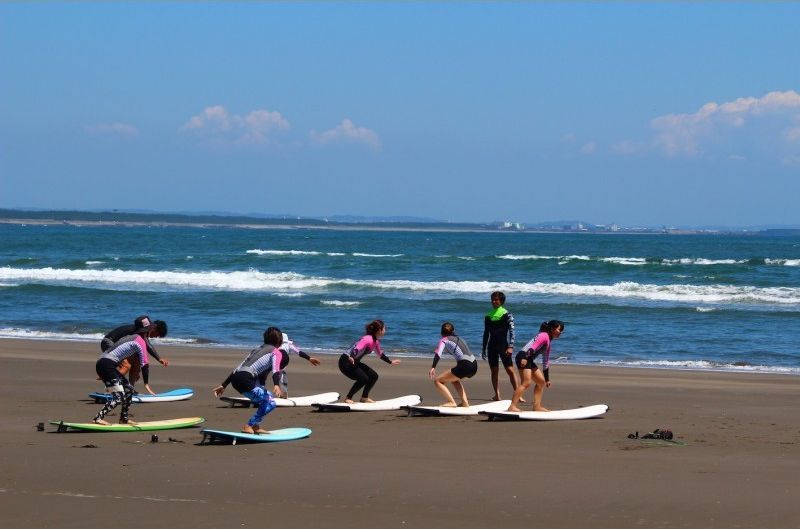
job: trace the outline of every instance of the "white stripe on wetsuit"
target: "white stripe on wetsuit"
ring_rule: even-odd
[[[474,362],[475,358],[472,354],[465,353],[458,344],[463,344],[466,346],[462,340],[458,339],[455,341],[451,340],[449,335],[448,337],[443,337],[440,341],[435,354],[439,357],[444,353],[452,355],[457,361],[465,360]]]

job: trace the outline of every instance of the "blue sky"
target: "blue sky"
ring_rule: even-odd
[[[196,4],[2,3],[0,13],[0,207],[253,212],[304,215],[407,215],[457,221],[515,220],[525,222],[572,219],[629,225],[723,225],[800,224],[800,3],[687,4],[397,3],[203,3]]]

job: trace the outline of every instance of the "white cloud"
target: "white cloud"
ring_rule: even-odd
[[[226,108],[218,105],[205,108],[201,114],[191,117],[180,129],[204,135],[219,141],[237,144],[266,144],[271,142],[274,132],[290,130],[290,123],[278,112],[270,111],[262,109],[254,110],[245,115],[230,114]]]
[[[597,150],[597,143],[593,141],[590,141],[582,146],[580,150],[581,153],[585,155],[589,155],[594,154]]]
[[[318,133],[314,130],[310,131],[310,136],[312,143],[319,145],[344,142],[351,143],[363,144],[376,149],[380,148],[381,144],[377,134],[372,130],[362,127],[358,127],[350,119],[344,119],[337,127]]]
[[[783,137],[785,141],[794,141],[794,132],[784,132],[787,120],[792,121],[800,118],[800,94],[791,90],[783,92],[771,92],[759,98],[745,97],[719,104],[715,102],[706,103],[696,112],[689,114],[670,114],[658,117],[651,121],[651,127],[656,132],[651,144],[654,149],[668,156],[699,157],[718,148],[733,132],[745,136],[749,134],[772,135],[776,140]]]
[[[138,135],[138,129],[132,125],[118,122],[116,123],[102,123],[86,126],[85,131],[92,134],[111,135],[132,137]]]

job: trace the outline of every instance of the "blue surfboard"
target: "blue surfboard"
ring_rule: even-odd
[[[296,440],[309,437],[313,430],[306,428],[295,427],[273,430],[260,434],[250,434],[241,432],[206,429],[200,430],[204,437],[200,444],[212,444],[216,443],[235,444],[238,442],[276,442]]]
[[[179,388],[170,391],[159,393],[155,395],[151,395],[147,393],[138,393],[133,396],[132,402],[137,403],[145,403],[170,402],[190,399],[193,395],[193,390],[190,388]],[[100,403],[105,402],[111,398],[110,394],[97,392],[89,394],[89,397]]]

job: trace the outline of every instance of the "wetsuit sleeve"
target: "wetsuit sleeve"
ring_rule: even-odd
[[[221,387],[226,388],[229,384],[230,383],[233,376],[234,372],[231,372],[228,376],[220,385]]]
[[[549,368],[545,368],[547,369],[543,369],[543,374],[546,381],[547,382],[549,382],[550,379],[549,374]]]
[[[484,319],[484,329],[482,341],[482,354],[485,354],[488,345],[489,337],[489,318],[487,315]]]
[[[380,356],[381,360],[391,365],[392,361],[387,355],[383,354]]]
[[[145,340],[145,341],[147,345],[147,350],[149,355],[156,359],[156,361],[161,362],[161,358],[160,357],[149,341],[150,340]]]
[[[515,341],[515,323],[513,315],[509,312],[505,315],[507,316],[508,332],[508,346],[513,348]]]
[[[274,385],[280,385],[281,379],[281,368],[280,368],[282,361],[284,352],[279,349],[275,349],[273,354],[272,365],[272,379]]]
[[[444,351],[446,345],[444,339],[442,339],[439,343],[434,356],[432,367],[435,368],[437,365]]]
[[[299,350],[298,353],[298,355],[302,358],[306,360],[308,360],[311,358],[308,354],[301,350]]]
[[[146,386],[149,382],[149,364],[146,364],[141,367],[141,374],[143,382]]]

